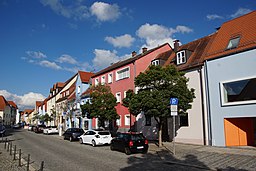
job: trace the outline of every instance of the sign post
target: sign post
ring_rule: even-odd
[[[171,116],[173,116],[173,153],[175,156],[175,131],[176,133],[175,128],[175,116],[179,115],[178,114],[178,98],[170,98],[170,106]]]

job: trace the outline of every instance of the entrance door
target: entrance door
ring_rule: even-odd
[[[254,131],[253,118],[225,118],[224,121],[225,134],[226,146],[243,146],[254,145]]]

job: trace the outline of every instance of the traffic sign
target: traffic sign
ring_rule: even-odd
[[[170,105],[178,105],[178,98],[170,98]]]

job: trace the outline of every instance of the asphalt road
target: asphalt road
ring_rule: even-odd
[[[123,153],[116,151],[111,151],[109,146],[103,146],[93,147],[89,145],[79,144],[79,142],[70,142],[57,135],[52,135],[36,134],[36,133],[20,129],[22,130],[16,130],[9,135],[7,139],[13,140],[13,145],[16,145],[18,149],[20,148],[24,154],[31,154],[31,159],[34,165],[40,166],[41,161],[45,161],[44,171],[91,171],[98,170],[110,171],[120,170],[120,171],[137,170],[186,170],[186,168],[182,166],[178,166],[167,164],[160,159],[158,155],[153,153],[149,148],[149,154],[137,154],[127,155]]]

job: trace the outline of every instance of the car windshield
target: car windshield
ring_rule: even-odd
[[[57,128],[57,126],[51,126],[51,128]]]
[[[73,132],[85,132],[81,129],[77,128],[73,128],[72,131]]]
[[[98,132],[99,135],[110,135],[110,133],[106,131],[102,132]]]
[[[144,140],[145,139],[143,135],[141,134],[134,134],[136,135],[131,135],[131,139],[134,141],[140,140]]]

